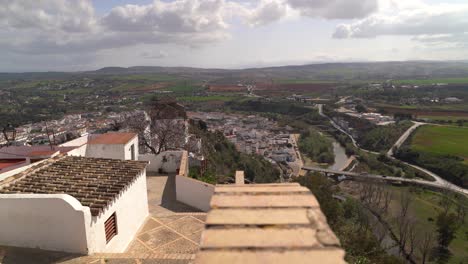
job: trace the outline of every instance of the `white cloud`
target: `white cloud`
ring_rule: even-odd
[[[440,42],[445,41],[449,42],[456,41],[461,41],[468,31],[468,5],[464,4],[435,4],[431,5],[418,1],[410,1],[406,4],[402,4],[397,1],[386,1],[385,9],[380,10],[379,12],[361,20],[351,23],[338,25],[333,34],[333,38],[374,38],[380,36],[392,35],[413,36],[413,40],[428,42],[432,39]],[[446,37],[439,37],[443,34]]]
[[[145,59],[162,59],[167,57],[170,55],[166,52],[161,50],[156,52],[150,51],[145,51],[140,53],[140,57],[144,58]]]
[[[282,1],[278,0],[262,0],[257,7],[250,11],[250,13],[247,17],[249,24],[253,26],[259,26],[268,24],[282,19],[287,16],[288,11],[288,7],[286,3]]]
[[[111,12],[102,19],[103,25],[112,30],[119,31],[137,31],[177,33],[188,33],[224,30],[227,26],[222,14],[222,10],[225,3],[223,0],[177,0],[173,2],[166,2],[156,1],[152,4],[144,6],[131,5],[119,6],[112,9]]]
[[[110,49],[142,44],[156,44],[167,43],[195,47],[227,39],[230,35],[229,30],[230,19],[239,19],[253,26],[265,25],[295,14],[331,19],[363,16],[374,9],[376,0],[265,0],[250,2],[240,2],[232,0],[175,0],[170,2],[159,0],[147,5],[124,5],[115,7],[101,17],[96,16],[91,0],[37,0],[33,1],[23,0],[0,0],[0,47],[11,52],[23,54],[72,54]]]
[[[95,52],[99,50],[116,48],[141,44],[172,43],[189,46],[197,46],[222,40],[230,36],[227,32],[228,24],[225,17],[229,16],[229,9],[234,7],[234,3],[228,3],[223,0],[176,0],[172,2],[165,2],[158,0],[148,5],[130,5],[118,6],[102,17],[96,17],[91,1],[85,0],[62,0],[16,1],[0,0],[0,32],[0,47],[12,52],[30,54]]]
[[[319,17],[329,19],[347,19],[362,18],[376,11],[378,6],[378,0],[286,0],[292,8],[299,10],[302,15],[312,17]]]
[[[94,15],[94,8],[89,0],[48,0],[34,1],[22,0],[18,1],[4,0],[0,0],[0,25],[3,30],[13,30],[17,29],[24,30],[39,30],[49,32],[83,32],[91,30],[95,24]]]
[[[254,25],[265,25],[282,19],[286,17],[295,15],[314,18],[335,19],[346,19],[363,18],[376,11],[378,6],[378,0],[261,0],[250,12],[247,16],[249,24]]]

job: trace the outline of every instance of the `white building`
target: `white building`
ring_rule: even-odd
[[[148,208],[146,180],[146,168],[147,162],[65,156],[60,155],[39,164],[21,173],[8,178],[0,183],[0,245],[33,248],[87,254],[100,252],[111,253],[124,251],[144,222],[148,214]]]
[[[129,133],[112,132],[104,134],[95,134],[84,136],[60,145],[64,147],[75,147],[74,151],[69,151],[68,155],[75,156],[81,156],[99,158],[106,158],[126,160],[138,160],[138,135],[135,133]]]

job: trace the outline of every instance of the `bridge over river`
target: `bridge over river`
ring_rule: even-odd
[[[325,169],[317,167],[305,166],[301,168],[306,171],[314,171],[323,173],[328,176],[331,175],[343,175],[349,178],[359,180],[379,180],[399,184],[403,183],[410,184],[419,185],[439,189],[443,189],[456,192],[464,195],[468,195],[467,190],[451,185],[446,185],[439,183],[441,182],[433,181],[433,182],[420,179],[413,179],[382,175],[344,171]]]

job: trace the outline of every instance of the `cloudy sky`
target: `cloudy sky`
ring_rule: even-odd
[[[327,62],[406,60],[468,60],[468,1],[464,0],[154,0],[0,0],[0,71],[65,71],[90,70],[108,66],[125,66],[146,65],[236,68]]]

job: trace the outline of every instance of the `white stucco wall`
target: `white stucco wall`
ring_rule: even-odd
[[[64,194],[0,194],[0,245],[34,248],[79,253],[87,253],[88,246],[87,233],[86,227],[90,226],[91,216],[90,211],[88,207],[83,207],[80,202],[71,196]]]
[[[121,144],[88,144],[86,150],[86,157],[99,158],[117,159],[124,160],[125,158],[125,145]]]
[[[147,172],[143,171],[134,182],[125,189],[99,216],[92,217],[89,207],[82,206],[78,200],[71,196],[64,194],[0,194],[0,245],[4,245],[31,248],[36,248],[76,253],[91,254],[100,252],[107,253],[121,253],[125,250],[144,223],[149,213],[148,208],[146,177]],[[114,212],[116,213],[118,234],[107,243],[105,235],[104,223]]]
[[[125,150],[124,154],[125,160],[131,160],[131,147],[133,144],[135,153],[134,151],[135,159],[133,160],[138,160],[139,156],[139,146],[138,137],[135,137],[135,138],[128,142],[125,146]]]
[[[80,146],[68,152],[67,153],[68,156],[77,156],[82,157],[86,156],[86,152],[88,144],[87,146],[86,144],[81,146]]]
[[[86,152],[86,157],[101,158],[115,159],[126,160],[131,160],[131,145],[135,145],[135,160],[138,160],[138,137],[134,138],[125,144],[87,144],[85,152]]]
[[[85,135],[85,136],[80,137],[69,141],[61,144],[58,146],[72,147],[77,146],[81,146],[87,143],[89,139],[90,136],[89,135]]]
[[[139,154],[139,160],[144,161],[148,161],[151,163],[147,166],[147,170],[151,172],[158,172],[161,167],[164,173],[175,173],[178,171],[183,151],[165,151],[158,155],[148,154]],[[165,162],[162,161],[165,160]]]
[[[131,184],[101,215],[92,218],[90,231],[91,237],[90,253],[100,252],[111,253],[119,253],[124,251],[142,226],[149,213],[148,208],[146,177],[146,172],[143,172],[136,181]],[[108,243],[106,243],[104,223],[115,211],[116,215],[118,234]]]
[[[206,183],[181,175],[176,175],[176,199],[181,202],[206,212],[210,211],[210,204],[211,198],[214,192],[214,185]]]

